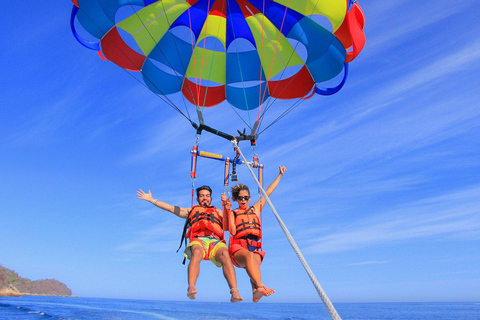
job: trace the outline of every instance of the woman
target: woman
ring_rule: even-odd
[[[268,296],[276,292],[262,283],[261,278],[260,266],[266,253],[261,250],[261,239],[262,231],[260,217],[261,209],[266,201],[264,196],[252,206],[248,206],[251,198],[249,190],[247,186],[242,184],[238,184],[232,188],[232,197],[233,201],[237,201],[239,207],[235,210],[231,210],[231,204],[223,193],[222,200],[224,211],[225,222],[224,229],[229,231],[231,237],[229,243],[229,252],[232,258],[232,262],[238,267],[245,268],[251,282],[253,293],[253,302],[257,302],[264,296]],[[278,176],[265,191],[268,196],[275,190],[286,169],[286,168],[280,165]]]

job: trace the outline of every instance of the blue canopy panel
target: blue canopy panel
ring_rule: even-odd
[[[78,0],[79,7],[80,9],[77,14],[77,18],[82,27],[93,36],[100,39],[115,25],[115,14],[119,8],[125,5],[130,5],[145,6],[144,0],[109,0],[100,2],[97,0]]]
[[[178,34],[170,30],[164,35],[150,53],[148,57],[166,65],[182,75],[183,76],[186,72],[192,53],[192,45],[189,40],[179,37]],[[179,27],[176,29],[184,28],[186,27]]]
[[[155,92],[163,95],[175,93],[181,91],[184,76],[192,55],[192,44],[183,40],[177,36],[171,30],[166,33],[148,56],[141,71],[145,82],[150,89]]]
[[[244,110],[252,110],[257,108],[269,95],[266,89],[266,78],[264,74],[255,44],[255,40],[248,24],[236,0],[227,0],[227,18],[226,41],[227,50],[226,61],[226,100],[234,107]]]
[[[208,14],[210,11],[214,1],[210,0],[201,0],[196,3],[188,10],[187,10],[176,20],[171,25],[170,29],[180,26],[190,27],[197,40],[204,24]],[[192,50],[190,47],[190,51]]]
[[[255,47],[255,41],[248,24],[245,19],[243,14],[236,0],[227,0],[227,18],[226,41],[226,48],[228,48],[233,41],[238,38],[243,38],[247,40]]]
[[[101,50],[100,49],[100,41],[98,40],[93,40],[95,41],[85,39],[78,34],[75,27],[75,19],[79,10],[78,6],[73,5],[73,7],[70,20],[70,24],[71,30],[74,36],[78,42],[87,48],[97,51]]]
[[[175,93],[180,91],[182,86],[183,80],[183,75],[176,74],[174,70],[163,64],[161,64],[156,61],[152,59],[146,59],[143,66],[142,71],[143,78],[145,83],[151,91],[158,94],[165,95]]]
[[[227,52],[226,63],[226,100],[234,107],[244,110],[252,110],[258,108],[262,101],[264,101],[269,95],[266,89],[266,78],[263,72],[257,50],[253,46],[252,50],[241,52]],[[231,47],[234,47],[236,42],[246,42],[246,40],[240,39],[232,43]],[[260,76],[261,71],[261,80],[259,80]]]
[[[146,84],[153,92],[164,95],[181,92],[185,74],[191,59],[194,45],[201,31],[213,3],[213,1],[204,0],[200,0],[176,19],[148,56],[142,69],[143,78]]]
[[[318,83],[332,79],[336,76],[343,70],[346,53],[345,49],[341,43],[332,33],[316,23],[308,17],[305,17],[293,26],[287,37],[297,40],[306,46],[308,54],[306,64],[315,82]]]

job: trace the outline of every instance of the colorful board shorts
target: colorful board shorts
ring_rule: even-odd
[[[189,259],[191,259],[191,248],[194,244],[199,245],[203,248],[203,260],[209,260],[218,267],[220,267],[223,265],[215,259],[215,255],[220,248],[227,248],[225,241],[209,236],[205,237],[199,237],[192,240],[188,245],[184,252],[184,256]],[[208,259],[204,258],[208,255]]]
[[[236,267],[242,268],[244,267],[239,266],[235,260],[234,258],[234,254],[241,249],[245,249],[249,251],[259,255],[261,259],[262,262],[265,256],[265,251],[260,251],[255,248],[248,245],[247,240],[243,239],[233,239],[231,238],[229,242],[229,246],[228,248],[229,252],[232,262]]]

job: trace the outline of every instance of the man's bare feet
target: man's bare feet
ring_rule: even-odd
[[[239,294],[239,289],[237,288],[233,288],[230,290],[231,296],[231,302],[234,303],[238,302],[243,301],[243,299]]]
[[[255,303],[259,301],[263,296],[269,296],[274,293],[275,293],[275,290],[269,288],[264,285],[260,285],[260,286],[253,290],[253,296],[252,301]]]
[[[193,300],[196,299],[196,295],[198,291],[195,288],[195,287],[190,288],[189,286],[187,293],[187,296],[191,299]]]

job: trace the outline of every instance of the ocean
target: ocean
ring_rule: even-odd
[[[0,320],[34,320],[38,319],[61,320],[139,320],[155,319],[176,320],[189,320],[198,319],[207,320],[234,319],[243,320],[266,319],[290,320],[331,319],[321,302],[304,304],[300,303],[260,303],[256,304],[245,302],[235,304],[212,302],[133,300],[81,298],[41,297],[26,296],[28,297],[12,298],[0,297]],[[480,303],[337,303],[335,306],[340,316],[344,320],[480,320]]]

